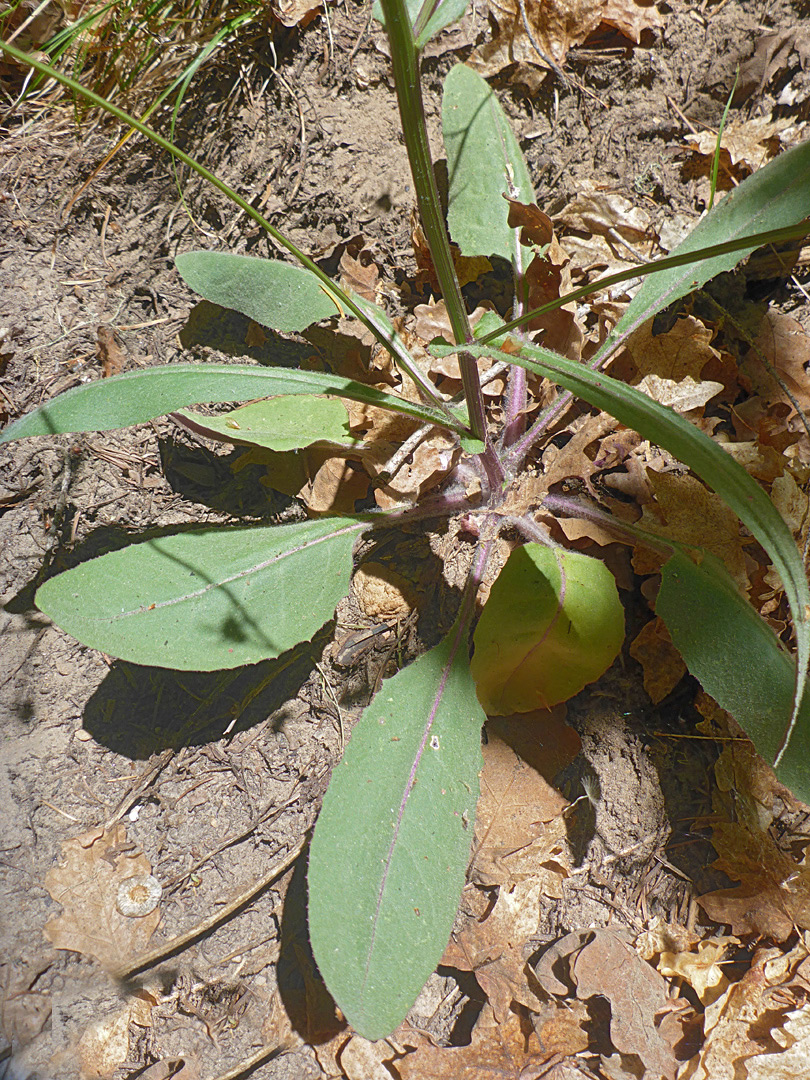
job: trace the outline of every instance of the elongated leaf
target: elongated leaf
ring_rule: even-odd
[[[655,611],[663,618],[676,645],[688,667],[709,694],[738,721],[764,759],[773,761],[780,749],[785,716],[790,713],[795,681],[795,661],[785,650],[773,631],[738,591],[726,569],[718,559],[705,553],[699,566],[678,549],[664,566]],[[786,750],[775,770],[778,778],[802,801],[810,804],[810,699],[805,698]]]
[[[444,84],[442,118],[449,177],[448,221],[451,237],[465,256],[498,255],[511,262],[517,241],[517,231],[508,226],[508,205],[504,194],[526,204],[534,202],[534,191],[521,150],[495,94],[483,78],[464,64],[457,64],[449,73]]]
[[[416,22],[422,8],[429,5],[435,8],[434,12],[426,19],[419,20],[423,25],[416,37],[415,42],[417,49],[421,49],[444,28],[451,23],[461,18],[468,5],[468,0],[437,0],[433,3],[429,0],[406,0],[406,6],[412,27],[416,30]],[[385,25],[385,21],[382,10],[380,0],[375,0],[372,10],[374,18]]]
[[[561,385],[590,404],[607,412],[651,441],[664,447],[691,469],[719,494],[762,545],[782,579],[789,604],[796,634],[798,664],[792,722],[796,719],[804,690],[810,655],[810,593],[802,560],[789,529],[764,491],[740,465],[716,443],[676,412],[646,396],[640,391],[582,365],[535,346],[522,345],[524,356],[510,356],[510,360]],[[503,354],[484,346],[471,345],[464,348],[469,353],[503,358]],[[445,355],[457,350],[452,346],[430,346],[435,355]],[[788,723],[788,713],[783,722],[783,731]],[[749,678],[756,679],[756,672],[752,670]]]
[[[309,865],[309,927],[314,954],[324,981],[351,1025],[367,1039],[382,1039],[398,1026],[439,961],[450,934],[464,882],[471,843],[481,761],[480,738],[484,718],[469,670],[466,636],[457,625],[446,640],[386,683],[353,731],[343,759],[334,772],[314,834]]]
[[[307,270],[279,261],[232,254],[227,252],[197,251],[178,255],[175,262],[178,271],[190,288],[209,301],[241,313],[263,326],[282,332],[300,332],[317,321],[342,314],[342,309],[315,276]]]
[[[781,154],[746,179],[709,212],[671,254],[680,255],[755,233],[797,224],[807,216],[810,205],[810,141],[806,141]],[[594,358],[593,363],[608,355],[638,327],[668,305],[699,288],[718,274],[732,269],[759,246],[755,244],[750,247],[648,276],[623,315]]]
[[[341,446],[355,446],[358,440],[349,431],[347,410],[339,400],[310,395],[276,397],[248,404],[217,416],[207,416],[188,410],[179,410],[173,414],[174,418],[196,432],[213,439],[234,443],[255,445],[282,452],[306,447],[318,442]]]
[[[602,561],[577,552],[551,548],[531,542],[514,550],[493,585],[474,634],[475,652],[470,666],[480,700],[488,715],[503,715],[550,707],[567,700],[603,674],[618,655],[625,636],[624,613],[613,576]]]
[[[337,603],[348,591],[352,546],[363,526],[347,519],[325,519],[286,526],[211,528],[153,539],[92,559],[47,581],[36,593],[36,604],[63,629],[85,644],[128,661],[161,667],[205,671],[239,666],[274,657],[313,635],[332,615]]]
[[[266,369],[250,365],[200,364],[176,364],[144,371],[129,372],[70,390],[9,425],[0,435],[0,443],[32,436],[83,431],[105,431],[141,423],[189,405],[226,402],[279,395],[324,394],[356,400],[410,416],[419,421],[447,428],[452,427],[452,419],[437,409],[404,400],[357,382],[336,375],[287,369]],[[462,430],[461,421],[455,430]]]

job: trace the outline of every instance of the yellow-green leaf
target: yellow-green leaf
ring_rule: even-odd
[[[568,699],[605,672],[618,654],[624,637],[624,615],[613,577],[601,561],[582,554],[530,543],[513,552],[494,584],[474,634],[475,650],[471,667],[480,700],[487,714],[498,715],[530,711],[540,707],[549,707]]]

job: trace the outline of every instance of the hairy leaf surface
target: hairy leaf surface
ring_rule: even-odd
[[[206,671],[234,667],[275,657],[312,636],[332,616],[337,603],[348,592],[352,547],[363,525],[340,518],[269,527],[207,528],[155,538],[92,559],[47,581],[36,593],[36,605],[66,631],[85,644],[122,659],[159,667]]]
[[[282,332],[301,332],[315,322],[342,314],[340,306],[316,277],[307,270],[281,261],[214,251],[196,251],[178,255],[175,260],[176,268],[190,288],[210,302],[240,312],[261,325]]]
[[[497,255],[511,262],[519,234],[508,225],[508,204],[504,195],[528,204],[534,201],[534,192],[522,152],[495,94],[483,78],[464,64],[457,64],[449,73],[444,84],[442,114],[443,131],[449,172],[448,223],[451,236],[464,256]]]
[[[453,427],[453,421],[447,414],[429,406],[407,401],[358,382],[335,375],[291,369],[266,369],[250,365],[204,364],[175,364],[149,370],[130,372],[71,389],[11,424],[0,435],[0,443],[33,436],[84,431],[102,431],[121,428],[147,421],[189,405],[227,402],[280,395],[332,395],[362,402],[410,416],[419,421],[447,428]],[[464,430],[459,420],[454,430]]]
[[[447,639],[384,684],[353,732],[343,759],[335,770],[313,835],[309,867],[309,926],[314,954],[323,978],[350,1024],[367,1039],[375,1040],[390,1034],[400,1023],[440,959],[451,930],[464,882],[471,843],[481,761],[481,728],[485,719],[470,675],[466,635],[457,624]]]
[[[281,452],[298,449],[318,443],[346,446],[356,445],[358,441],[349,431],[347,410],[339,400],[309,395],[277,397],[251,403],[215,416],[208,416],[188,410],[178,410],[173,417],[197,433],[216,440],[254,445]]]
[[[662,569],[662,583],[656,603],[656,612],[662,617],[687,666],[717,703],[734,717],[766,760],[774,760],[781,747],[785,716],[790,714],[795,680],[795,663],[770,627],[739,592],[723,563],[705,552],[698,566],[685,554],[677,549]],[[804,698],[789,744],[776,769],[777,777],[802,801],[810,804],[810,699]]]

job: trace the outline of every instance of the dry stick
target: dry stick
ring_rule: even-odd
[[[266,1062],[274,1059],[289,1051],[292,1047],[278,1046],[263,1048],[231,1069],[215,1078],[215,1080],[239,1080]]]
[[[184,949],[228,919],[240,909],[247,904],[293,865],[305,847],[307,840],[306,834],[291,850],[277,861],[266,874],[245,891],[220,910],[202,921],[188,931],[173,938],[127,963],[113,969],[112,974],[120,980],[125,980]]]

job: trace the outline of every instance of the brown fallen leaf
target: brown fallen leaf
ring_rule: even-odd
[[[461,1047],[436,1047],[423,1044],[413,1052],[396,1061],[396,1067],[402,1080],[534,1080],[550,1075],[545,1068],[550,1056],[541,1051],[534,1031],[530,1027],[527,1034],[523,1017],[511,1010],[502,1022],[496,1021],[491,1008],[485,1004],[473,1030],[471,1044]]]
[[[720,965],[724,959],[730,945],[739,943],[739,938],[722,936],[712,936],[696,943],[695,950],[686,950],[677,952],[661,951],[657,966],[662,975],[683,980],[693,989],[704,1006],[710,1005],[725,993],[729,985],[729,981]]]
[[[706,1008],[704,1020],[705,1037],[700,1053],[690,1060],[679,1074],[679,1080],[738,1080],[742,1077],[760,1080],[796,1080],[807,1075],[810,1062],[810,1008],[807,1003],[806,981],[801,968],[807,964],[807,943],[802,940],[786,957],[780,949],[759,949],[754,955],[750,969],[739,982],[731,984],[721,998]]]
[[[643,29],[663,25],[664,19],[653,4],[643,4],[630,0],[539,0],[523,5],[516,0],[489,0],[489,12],[497,27],[493,39],[473,51],[468,63],[486,77],[496,74],[514,62],[548,69],[547,59],[559,65],[563,63],[570,48],[583,42],[603,22],[615,28],[638,44]]]
[[[642,665],[644,687],[652,702],[656,704],[663,700],[675,687],[686,673],[687,669],[680,654],[674,645],[663,621],[658,616],[645,624],[630,646],[630,655]]]
[[[101,365],[103,378],[107,378],[122,372],[126,365],[126,353],[122,347],[113,328],[105,325],[99,325],[97,329],[97,341],[96,354]]]
[[[642,528],[662,537],[703,548],[720,558],[742,591],[747,592],[749,585],[748,575],[739,520],[719,497],[690,475],[679,475],[647,469],[647,477],[656,497],[655,504],[646,504],[638,524]],[[635,549],[633,564],[638,574],[655,573],[660,565],[660,557],[647,548],[639,546]]]
[[[543,771],[552,776],[577,755],[580,739],[563,723],[564,709],[550,713],[504,718],[488,723],[477,817],[471,881],[488,889],[500,886],[495,904],[483,915],[473,910],[456,930],[443,958],[443,964],[474,973],[498,1020],[506,1018],[513,1002],[537,1008],[537,999],[526,983],[524,947],[538,927],[541,898],[562,896],[562,882],[569,870],[566,831],[561,812],[568,803],[544,778]]]
[[[610,930],[596,930],[591,941],[574,956],[572,972],[579,998],[606,997],[611,1007],[610,1035],[613,1044],[620,1053],[638,1055],[651,1075],[674,1080],[678,1063],[672,1046],[681,1028],[665,1023],[672,1004],[665,980],[652,966],[638,956],[631,946]]]
[[[62,843],[63,861],[47,873],[44,884],[53,899],[63,907],[63,913],[45,925],[44,934],[56,948],[69,950],[93,957],[109,968],[115,968],[144,951],[161,918],[159,906],[139,917],[124,915],[119,909],[121,889],[126,891],[128,882],[150,875],[151,867],[144,854],[128,842],[125,825],[119,824],[108,831],[98,828]]]
[[[689,376],[699,381],[707,364],[720,356],[719,351],[710,344],[714,332],[693,316],[681,316],[666,333],[654,333],[652,321],[646,322],[630,336],[625,347],[633,362],[633,369],[624,368],[622,374],[634,384],[645,375],[652,374],[678,382]]]

